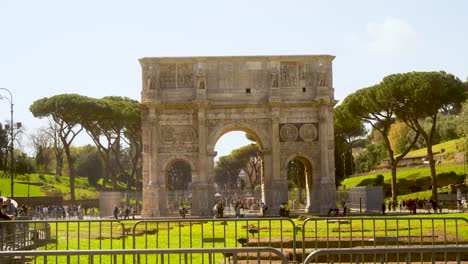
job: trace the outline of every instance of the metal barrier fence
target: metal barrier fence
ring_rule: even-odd
[[[429,246],[433,247],[440,246],[468,245],[467,233],[468,219],[461,217],[423,217],[415,216],[392,218],[382,216],[378,217],[350,217],[308,218],[301,224],[302,239],[300,247],[302,248],[302,255],[301,260],[305,259],[306,255],[315,250],[323,249],[344,248],[354,248],[363,249],[380,247],[425,246]],[[461,236],[461,232],[464,232],[464,236]]]
[[[214,248],[221,247],[226,248],[233,247],[272,247],[277,248],[280,252],[291,260],[296,260],[296,226],[293,220],[288,218],[222,218],[220,219],[165,219],[145,220],[137,221],[132,228],[133,243],[132,248],[136,249],[143,248]],[[272,259],[268,256],[264,256],[266,262]]]
[[[0,228],[1,232],[0,241],[0,250],[29,250],[43,247],[47,249],[51,248],[68,250],[71,249],[125,249],[125,227],[123,222],[112,220],[17,220],[12,221],[0,221]]]
[[[93,250],[97,251],[115,249],[195,249],[273,247],[277,249],[291,261],[301,262],[312,252],[319,249],[352,248],[365,249],[369,248],[416,247],[428,246],[432,247],[443,246],[468,245],[468,219],[460,217],[422,217],[417,215],[401,217],[312,217],[304,220],[284,218],[258,218],[184,219],[179,218],[142,220],[63,220],[1,221],[0,226],[4,227],[12,224],[16,226],[12,244],[7,228],[0,238],[0,250],[10,250],[9,254],[13,255],[13,250],[17,251],[34,249],[55,250]],[[262,261],[275,261],[277,257],[261,253]],[[208,262],[207,255],[201,254],[200,263]],[[248,261],[250,256],[242,254],[238,257]],[[224,256],[218,255],[212,257],[221,261]],[[139,255],[140,260],[146,261],[146,257]]]
[[[441,253],[443,257],[442,261],[446,263],[449,261],[455,262],[459,264],[466,263],[468,256],[468,246],[436,246],[432,247],[396,247],[374,248],[330,249],[323,249],[317,250],[308,255],[303,264],[311,264],[315,259],[315,263],[345,263],[341,258],[347,254],[349,257],[346,263],[357,263],[356,264],[369,262],[374,263],[399,263],[400,261],[404,263],[411,263],[415,262],[426,263],[424,262],[436,263],[436,254]]]
[[[6,252],[0,252],[0,263],[9,263],[10,260],[13,263],[29,263],[29,258],[43,258],[37,263],[91,263],[117,263],[121,264],[130,263],[206,263],[210,264],[219,263],[213,256],[215,254],[223,254],[225,263],[231,263],[238,263],[240,253],[253,254],[255,261],[249,261],[252,263],[265,263],[259,254],[275,255],[279,262],[287,264],[289,260],[278,250],[271,247],[251,247],[249,248],[194,248],[186,249],[182,248],[174,249],[140,249],[89,250],[52,250],[30,251],[15,251],[15,258]],[[206,256],[205,259],[198,257],[193,257],[196,255]],[[170,258],[170,255],[176,255],[176,258]],[[51,255],[56,257],[50,259]]]

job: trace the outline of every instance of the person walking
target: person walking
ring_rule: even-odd
[[[290,215],[290,206],[288,202],[285,202],[284,209],[286,218],[287,217],[291,216]]]
[[[118,219],[119,211],[119,209],[115,204],[113,214],[115,219]]]
[[[179,210],[179,213],[181,217],[185,219],[186,218],[186,214],[187,212],[185,207],[183,206],[181,206]]]
[[[261,207],[262,217],[265,217],[267,212],[268,208],[265,204],[265,203],[262,202],[260,206]]]

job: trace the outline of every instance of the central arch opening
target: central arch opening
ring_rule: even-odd
[[[224,206],[224,214],[237,216],[244,214],[246,209],[253,210],[258,210],[261,202],[264,201],[264,193],[263,189],[264,179],[263,155],[261,145],[257,136],[253,132],[244,130],[231,130],[223,134],[217,141],[214,149],[218,153],[214,160],[214,186],[216,191],[215,198],[215,203]]]

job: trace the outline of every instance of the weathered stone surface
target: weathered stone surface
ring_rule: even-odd
[[[263,196],[271,214],[276,214],[280,204],[288,199],[287,178],[287,164],[293,159],[300,158],[306,166],[308,195],[307,201],[309,213],[326,214],[329,208],[335,206],[333,138],[333,107],[335,103],[332,82],[332,62],[335,57],[328,55],[306,55],[302,56],[260,56],[214,57],[141,58],[142,76],[143,164],[143,217],[164,216],[169,213],[168,194],[166,174],[173,160],[181,160],[190,165],[192,174],[192,215],[210,216],[214,200],[213,178],[214,148],[217,141],[223,134],[235,130],[244,131],[254,136],[262,148],[264,155],[263,175],[264,179]]]

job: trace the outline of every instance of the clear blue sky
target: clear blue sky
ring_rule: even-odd
[[[69,1],[32,0],[26,1],[2,0],[0,4],[0,87],[8,88],[13,94],[15,121],[21,121],[29,134],[44,125],[46,121],[35,119],[29,112],[29,106],[37,99],[63,93],[75,93],[98,98],[110,95],[125,96],[139,100],[141,88],[141,69],[137,58],[155,56],[189,56],[329,54],[337,56],[334,62],[334,79],[335,97],[340,100],[357,89],[369,86],[378,82],[386,75],[399,72],[445,70],[464,80],[468,77],[468,1],[395,0],[391,1],[331,1],[327,0],[281,1],[268,0],[204,1],[147,1],[91,0]],[[7,101],[0,101],[0,121],[9,120],[9,105]],[[234,136],[226,141],[232,143],[239,137]],[[225,155],[231,150],[217,150]],[[77,144],[87,142],[84,137]],[[8,96],[4,91],[0,91],[1,96]],[[27,146],[27,135],[23,140]]]

